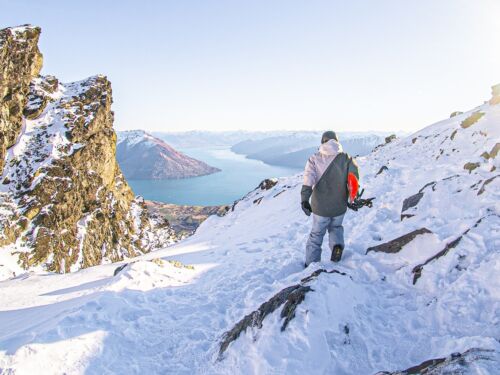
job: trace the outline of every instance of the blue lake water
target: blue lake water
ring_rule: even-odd
[[[128,180],[135,194],[142,196],[146,199],[169,203],[189,205],[215,205],[230,204],[255,188],[265,178],[290,176],[300,172],[300,170],[286,167],[271,166],[259,161],[248,159],[241,155],[236,154],[227,148],[202,149],[198,148],[188,148],[179,150],[188,155],[220,169],[222,171],[211,175],[185,179],[167,180]]]

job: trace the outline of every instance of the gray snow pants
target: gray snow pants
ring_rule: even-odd
[[[336,217],[324,217],[312,213],[313,221],[312,228],[306,246],[306,258],[305,263],[308,265],[313,262],[318,262],[321,260],[322,246],[324,235],[328,229],[329,234],[329,248],[332,249],[336,245],[340,245],[343,250],[344,246],[344,230],[342,225],[344,214]]]

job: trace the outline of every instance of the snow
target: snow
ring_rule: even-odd
[[[114,277],[113,272],[123,263],[102,265],[65,275],[30,274],[0,282],[0,373],[29,374],[43,367],[45,374],[100,374],[104,373],[199,374],[373,374],[379,371],[401,370],[428,360],[473,348],[500,350],[499,310],[500,306],[500,200],[499,179],[494,180],[478,195],[481,184],[500,170],[499,158],[487,160],[479,156],[500,141],[500,106],[478,106],[486,115],[466,130],[460,127],[460,122],[474,111],[440,122],[406,138],[392,142],[359,160],[365,196],[376,196],[373,208],[347,212],[345,223],[347,249],[341,262],[335,265],[329,262],[326,240],[322,262],[303,269],[304,248],[311,222],[299,209],[301,175],[278,179],[278,184],[269,190],[256,189],[236,204],[234,211],[223,217],[212,216],[202,224],[195,235],[171,247],[138,257]],[[278,311],[266,318],[261,329],[249,329],[230,345],[221,361],[217,361],[218,344],[223,334],[244,316],[285,287],[296,283],[319,267],[342,271],[349,275],[323,274],[309,284],[313,289],[298,308],[295,317],[284,332],[280,331],[281,321]],[[422,227],[434,232],[419,236],[396,254],[366,253],[366,249]],[[454,249],[425,266],[420,279],[413,285],[412,269],[438,252],[469,228],[468,232]],[[402,201],[430,182],[412,217],[400,221]],[[470,373],[494,374],[499,363],[487,360]],[[466,162],[480,162],[481,166],[470,173],[462,168]],[[176,267],[170,260],[195,267]],[[376,175],[383,164],[389,169]]]
[[[123,142],[127,144],[128,147],[132,147],[142,142],[147,145],[151,147],[155,145],[155,139],[153,136],[142,130],[132,130],[128,131],[117,131],[117,145]]]

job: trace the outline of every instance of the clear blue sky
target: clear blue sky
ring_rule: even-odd
[[[500,82],[500,0],[378,0],[314,1],[276,0],[221,1],[217,0],[135,1],[88,0],[78,1],[0,0],[0,26],[8,26],[29,23],[43,27],[40,45],[45,60],[43,74],[55,74],[63,81],[79,80],[98,73],[106,74],[113,84],[117,130],[139,128],[161,131],[175,131],[191,129],[232,130],[302,129],[369,130],[415,130],[446,117],[454,110],[467,110],[489,98],[490,86]]]

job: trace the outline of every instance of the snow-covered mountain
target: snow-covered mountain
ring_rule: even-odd
[[[117,142],[116,157],[123,173],[127,179],[170,179],[185,178],[205,175],[214,173],[220,171],[219,169],[208,165],[203,162],[190,157],[178,151],[163,141],[142,130],[134,130],[117,132]]]
[[[192,131],[166,132],[151,132],[154,136],[165,141],[174,147],[179,148],[221,147],[229,147],[237,143],[247,139],[260,139],[268,136],[265,132],[237,131],[210,131],[194,130]]]
[[[286,130],[282,131],[249,131],[245,130],[233,131],[208,131],[197,130],[193,131],[167,132],[151,132],[152,135],[165,141],[176,148],[225,147],[231,147],[236,146],[235,152],[246,155],[264,150],[277,145],[288,145],[289,151],[292,145],[295,151],[310,146],[316,146],[321,138],[322,131],[290,131]],[[390,134],[386,132],[342,132],[338,135],[344,140],[353,138],[362,138],[370,135],[374,135],[382,138]],[[404,135],[398,131],[397,135]]]
[[[500,181],[499,177],[500,108],[498,95],[486,104],[379,147],[372,154],[358,159],[366,196],[376,196],[373,208],[348,212],[345,219],[346,249],[341,263],[331,264],[325,242],[324,261],[303,269],[304,247],[311,224],[299,207],[301,175],[269,181],[240,200],[225,217],[210,216],[193,236],[172,247],[144,255],[121,265],[103,265],[64,275],[42,275],[27,273],[0,283],[0,368],[4,373],[29,374],[42,370],[47,374],[67,373],[232,374],[493,374],[498,373],[500,346],[499,312],[500,304]]]
[[[277,135],[258,140],[253,139],[243,141],[231,147],[231,151],[245,155],[249,158],[259,160],[271,165],[276,165],[295,168],[303,168],[307,160],[313,153],[317,152],[320,143],[322,132],[297,132],[297,133]],[[339,133],[339,137],[345,151],[354,156],[362,156],[370,153],[373,149],[384,141],[384,136],[379,134],[347,133]]]

